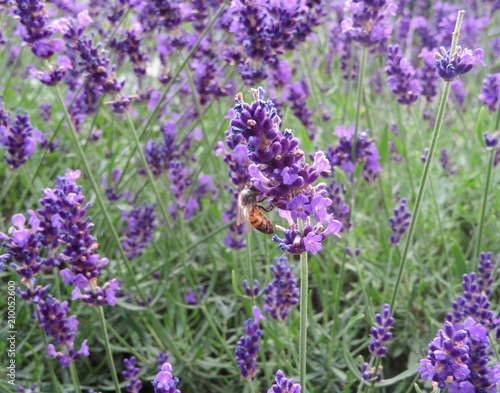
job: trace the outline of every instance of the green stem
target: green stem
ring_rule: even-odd
[[[135,145],[136,149],[139,153],[142,164],[146,172],[147,176],[155,194],[157,202],[160,208],[160,211],[166,224],[165,225],[170,236],[178,243],[176,234],[168,223],[172,220],[168,212],[164,203],[163,198],[156,184],[150,168],[147,161],[145,156],[144,151],[141,147],[138,135],[132,119],[130,113],[127,112],[126,117],[129,124]]]
[[[406,263],[411,242],[412,242],[422,203],[432,162],[441,130],[445,110],[449,95],[451,83],[446,81],[443,89],[438,109],[437,116],[431,139],[431,143],[427,159],[425,163],[419,187],[415,204],[413,217],[410,224],[404,248],[391,302],[390,307],[393,312],[401,281],[402,276]],[[453,34],[451,49],[452,55],[456,50],[461,24],[466,11],[459,11],[458,16]]]
[[[7,82],[4,89],[4,93],[7,93],[8,90],[12,79],[13,73],[14,75],[15,70],[18,70],[19,63],[21,56],[23,52],[24,46],[22,46],[18,54],[15,62],[13,66],[12,67],[11,71],[7,80]]]
[[[363,46],[361,58],[358,78],[357,93],[357,99],[355,119],[354,134],[352,141],[352,151],[351,153],[352,157],[352,163],[356,162],[357,141],[358,137],[358,131],[360,119],[360,114],[362,102],[363,83],[367,53],[367,48]]]
[[[402,276],[406,263],[410,246],[412,242],[422,203],[430,171],[431,166],[439,137],[450,90],[450,83],[446,82],[444,86],[439,105],[436,121],[432,135],[430,148],[428,154],[417,193],[413,216],[409,226],[408,233],[405,244],[392,297],[390,305],[391,310],[394,310],[394,308],[400,285]]]
[[[73,362],[71,362],[69,368],[70,373],[72,382],[73,383],[75,392],[81,392],[81,388],[80,383],[75,365],[75,363]]]
[[[300,288],[300,331],[299,354],[299,380],[302,387],[302,392],[307,393],[306,379],[307,351],[307,334],[308,302],[308,256],[307,252],[300,254],[300,263],[301,267],[300,274],[301,279]]]
[[[487,205],[488,194],[491,182],[492,176],[492,168],[493,168],[496,151],[493,148],[489,153],[488,165],[487,169],[485,186],[483,196],[479,222],[478,227],[478,231],[476,244],[473,261],[473,264],[476,264],[477,260],[478,260],[481,243],[484,221]]]
[[[113,359],[112,350],[111,350],[109,338],[103,306],[98,306],[99,317],[103,334],[103,339],[107,357],[116,393],[120,393],[121,392],[115,366]]]

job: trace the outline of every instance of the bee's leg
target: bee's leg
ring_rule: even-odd
[[[257,207],[261,210],[267,212],[271,212],[269,211],[273,210],[274,206],[273,204],[268,205],[270,206],[265,207],[261,205],[257,205]]]

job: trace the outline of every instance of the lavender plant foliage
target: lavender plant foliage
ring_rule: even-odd
[[[264,290],[265,300],[264,311],[269,312],[273,318],[279,321],[284,321],[287,317],[294,305],[298,304],[299,300],[299,288],[297,288],[297,282],[293,273],[294,265],[289,265],[286,257],[274,258],[274,265],[269,266],[273,275],[273,279]]]
[[[382,310],[382,314],[375,314],[375,327],[371,327],[370,332],[370,336],[372,339],[369,345],[369,350],[372,355],[378,357],[383,357],[388,352],[388,348],[383,346],[389,344],[393,334],[388,330],[391,329],[395,319],[391,317],[390,308],[389,304],[385,304]]]
[[[176,387],[179,382],[178,378],[172,375],[172,367],[170,363],[167,362],[162,365],[161,370],[158,374],[156,378],[152,383],[154,389],[154,393],[180,393],[182,392],[178,389]]]
[[[293,379],[287,379],[283,371],[278,370],[276,374],[275,383],[266,393],[301,393],[301,384],[295,383]]]
[[[260,347],[259,342],[263,333],[260,329],[259,322],[260,319],[265,319],[258,307],[254,306],[252,310],[254,318],[250,319],[245,322],[246,329],[245,332],[245,336],[242,336],[238,342],[235,352],[235,358],[242,377],[245,378],[253,377],[257,372],[256,365],[256,360]]]
[[[274,234],[273,241],[278,242],[281,249],[287,253],[296,254],[309,251],[314,254],[322,249],[322,243],[330,233],[338,236],[342,224],[326,212],[326,207],[332,204],[331,200],[325,197],[325,184],[312,185],[322,173],[330,171],[330,166],[323,152],[316,152],[313,165],[306,164],[303,151],[299,147],[299,140],[293,136],[294,131],[287,129],[283,132],[278,129],[281,121],[271,100],[264,101],[265,90],[253,90],[254,100],[251,104],[245,103],[240,92],[236,98],[235,114],[230,124],[230,129],[234,136],[245,141],[249,160],[253,162],[248,168],[251,177],[250,182],[260,194],[257,198],[257,202],[268,201],[278,208],[280,216],[286,219],[289,225],[288,230],[280,226],[275,227],[284,233],[284,239]],[[304,220],[303,230],[299,230],[298,219]]]
[[[138,254],[142,253],[147,244],[152,241],[152,237],[156,223],[155,204],[148,206],[145,202],[143,205],[140,205],[129,212],[122,212],[122,217],[126,222],[126,226],[122,227],[122,231],[125,235],[125,239],[122,241],[122,245],[129,259],[135,258]]]

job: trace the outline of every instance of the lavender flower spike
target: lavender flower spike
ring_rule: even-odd
[[[295,383],[293,379],[287,379],[282,371],[278,370],[276,374],[276,378],[275,379],[276,383],[269,389],[268,389],[267,393],[301,393],[301,384]]]
[[[256,361],[257,355],[260,349],[259,341],[263,333],[260,329],[259,322],[260,319],[265,319],[258,307],[254,306],[252,310],[254,318],[246,321],[245,324],[246,328],[245,335],[241,337],[237,344],[237,347],[235,351],[235,357],[242,377],[245,378],[253,377],[256,373]]]
[[[500,93],[500,72],[495,74],[490,74],[485,77],[483,81],[483,85],[481,91],[479,95],[479,99],[486,105],[487,105],[490,112],[493,113],[496,111],[498,105],[498,101]]]
[[[253,162],[247,169],[251,177],[250,182],[259,193],[256,197],[257,202],[270,201],[279,209],[279,214],[288,221],[289,229],[277,225],[276,228],[284,232],[284,239],[274,235],[273,239],[283,251],[293,254],[308,252],[315,254],[322,249],[322,243],[330,233],[338,237],[342,224],[326,212],[326,207],[331,205],[332,201],[326,197],[326,184],[311,185],[324,173],[332,171],[330,165],[323,152],[316,152],[313,165],[306,164],[303,151],[299,147],[299,140],[294,137],[294,131],[286,128],[282,133],[279,128],[281,121],[271,100],[264,101],[265,91],[261,88],[252,90],[255,100],[250,104],[245,103],[241,93],[237,93],[233,119],[229,125],[234,138],[246,144],[248,159]],[[296,220],[304,220],[302,231]]]
[[[279,321],[285,320],[293,306],[299,303],[299,290],[296,285],[297,284],[296,279],[293,274],[294,265],[289,265],[286,257],[274,258],[274,265],[270,266],[270,269],[274,277],[273,279],[264,290],[265,296],[265,301],[264,310],[270,313],[273,318]]]
[[[467,48],[463,49],[458,45],[456,51],[453,55],[443,47],[440,48],[440,52],[436,52],[434,56],[436,59],[434,63],[437,75],[444,80],[448,82],[451,82],[472,69],[474,65],[480,63],[484,66],[486,65],[483,61],[484,51],[481,49],[476,49],[473,51]]]
[[[140,369],[136,367],[136,358],[133,356],[129,358],[124,358],[123,362],[126,370],[122,372],[122,376],[130,382],[126,387],[127,392],[132,393],[137,393],[141,390],[142,382],[138,378],[140,371]]]
[[[389,218],[392,233],[390,236],[390,243],[393,247],[397,245],[406,231],[410,223],[411,212],[408,211],[406,205],[407,201],[406,198],[402,198],[400,204],[398,208],[394,209],[394,217]]]
[[[375,325],[377,326],[371,328],[370,333],[371,340],[369,346],[369,350],[372,355],[378,357],[384,356],[387,352],[388,348],[382,346],[389,343],[393,335],[387,330],[391,329],[394,322],[394,318],[390,316],[390,308],[389,304],[384,304],[382,314],[375,314]]]
[[[434,388],[445,389],[452,382],[463,382],[471,372],[464,363],[469,359],[469,350],[466,330],[460,330],[456,331],[450,322],[445,322],[444,329],[440,329],[436,337],[429,345],[428,358],[421,360],[422,367],[419,370],[423,379],[432,380]]]
[[[161,370],[154,381],[151,382],[154,388],[154,393],[181,393],[181,391],[175,387],[179,382],[178,378],[174,377],[171,372],[172,371],[172,367],[170,363],[167,362],[162,365]]]

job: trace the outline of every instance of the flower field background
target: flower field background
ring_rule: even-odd
[[[410,392],[491,393],[500,391],[498,249],[498,176],[500,125],[500,4],[496,1],[451,2],[368,0],[358,1],[292,0],[167,0],[65,1],[17,0],[0,2],[0,144],[4,154],[0,164],[0,275],[4,288],[0,298],[1,392],[190,392],[231,393]]]

